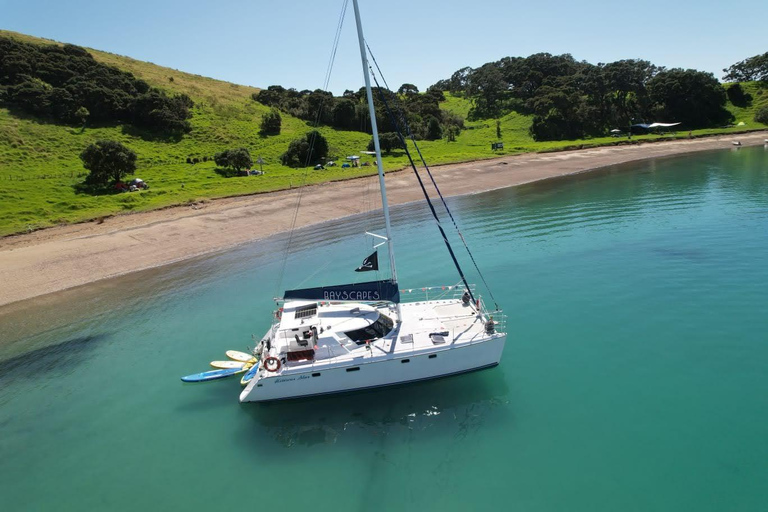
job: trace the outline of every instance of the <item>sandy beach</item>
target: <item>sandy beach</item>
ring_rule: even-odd
[[[289,229],[294,221],[298,193],[295,189],[280,192],[216,200],[155,211],[114,216],[103,221],[60,226],[28,234],[0,238],[0,306],[108,278],[171,263],[261,239]],[[764,144],[768,131],[755,133],[538,154],[525,154],[475,162],[434,167],[433,172],[444,195],[453,196],[475,193],[583,172],[623,163],[700,151],[734,148],[732,141],[739,140],[743,146]],[[364,212],[381,206],[376,176],[305,187],[295,224],[297,228]],[[423,196],[412,171],[408,169],[386,175],[389,204],[394,205],[420,200]]]

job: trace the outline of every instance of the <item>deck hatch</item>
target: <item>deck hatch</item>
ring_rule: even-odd
[[[317,314],[317,303],[296,308],[294,315],[294,319],[302,319],[311,317]]]

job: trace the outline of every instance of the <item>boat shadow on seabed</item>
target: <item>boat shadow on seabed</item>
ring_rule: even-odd
[[[56,372],[72,373],[78,365],[83,364],[87,361],[91,352],[100,344],[111,337],[115,333],[99,333],[72,337],[54,344],[39,347],[27,352],[0,361],[0,385],[5,385],[18,379],[39,379],[42,373],[49,377]]]
[[[509,402],[509,391],[501,366],[494,369],[456,377],[450,377],[426,382],[389,387],[378,390],[354,392],[309,399],[301,399],[260,404],[246,403],[240,406],[252,421],[240,433],[244,445],[255,443],[254,449],[263,454],[296,446],[307,446],[338,443],[348,436],[385,436],[397,430],[424,431],[429,429],[432,435],[444,435],[450,438],[462,438],[481,426],[489,413],[503,409]],[[266,435],[254,436],[254,425]],[[264,443],[265,437],[272,437],[277,443]]]

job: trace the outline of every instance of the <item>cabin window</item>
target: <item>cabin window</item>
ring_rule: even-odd
[[[384,314],[380,314],[378,319],[370,325],[361,329],[351,331],[344,333],[347,337],[359,345],[363,344],[367,341],[371,341],[386,336],[393,328],[394,324],[393,320]]]
[[[427,357],[431,359],[433,358],[436,358],[437,356],[436,354],[432,354]]]
[[[351,367],[346,369],[346,372],[351,372],[358,371],[361,369],[358,367]]]
[[[321,376],[321,373],[314,373],[313,372],[312,377],[317,377]]]
[[[405,359],[401,360],[401,363],[408,363],[411,361],[408,359]]]

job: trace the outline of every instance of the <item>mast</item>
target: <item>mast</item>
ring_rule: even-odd
[[[357,0],[353,0],[354,9],[359,43],[366,90],[371,122],[372,132],[375,150],[383,209],[385,220],[387,243],[393,283],[397,283],[397,277],[394,253],[392,244],[390,216],[387,198],[378,132],[369,73],[367,57],[359,9]]]

